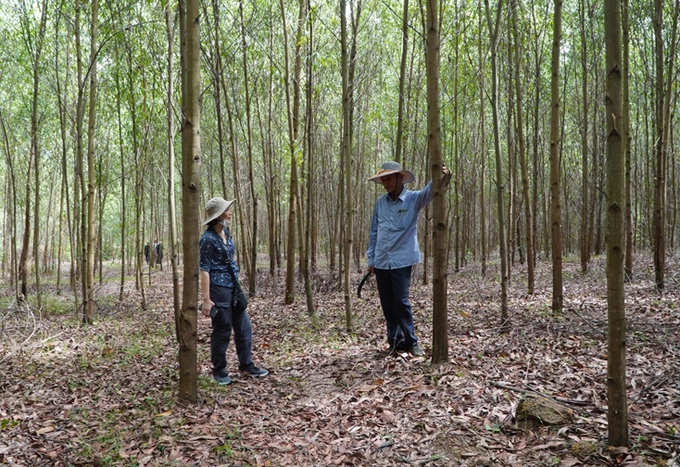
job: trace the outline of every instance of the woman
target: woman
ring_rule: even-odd
[[[233,289],[238,281],[238,267],[235,260],[235,246],[228,232],[232,214],[229,209],[235,200],[227,201],[220,197],[216,197],[208,201],[205,210],[205,223],[207,227],[200,240],[200,273],[201,291],[203,300],[202,309],[204,316],[212,316],[211,355],[213,377],[220,386],[234,383],[226,370],[226,354],[233,326],[235,344],[239,362],[239,371],[243,374],[254,377],[265,377],[269,371],[256,367],[252,361],[252,327],[246,311],[238,312],[231,307]]]

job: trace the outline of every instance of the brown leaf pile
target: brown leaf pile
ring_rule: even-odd
[[[368,281],[360,299],[353,299],[354,333],[346,332],[343,296],[333,289],[331,275],[317,277],[316,316],[309,317],[301,294],[293,306],[283,306],[282,280],[262,278],[248,308],[254,328],[254,360],[272,373],[259,381],[239,376],[233,386],[217,387],[210,378],[209,319],[199,318],[199,404],[184,406],[177,402],[177,347],[174,336],[169,273],[155,272],[148,294],[150,310],[139,310],[137,292],[129,290],[123,303],[116,302],[116,287],[102,288],[95,325],[83,328],[72,310],[61,314],[58,304],[47,305],[35,318],[29,308],[13,305],[3,310],[0,351],[0,464],[15,466],[474,466],[679,466],[680,460],[680,318],[677,284],[671,283],[663,297],[657,295],[649,279],[627,284],[629,413],[631,447],[607,448],[606,284],[601,264],[587,276],[565,267],[565,312],[557,315],[550,311],[550,266],[541,265],[538,272],[537,293],[526,297],[521,271],[515,270],[510,296],[512,331],[500,334],[498,286],[493,278],[482,279],[473,267],[449,277],[450,364],[433,367],[428,360],[431,337],[431,291],[415,273],[411,294],[417,329],[427,357],[418,359],[402,353],[380,359],[379,351],[385,348],[384,326],[374,282]],[[576,414],[573,423],[522,430],[514,424],[515,411],[522,395],[540,394],[568,407]],[[238,370],[232,345],[228,354],[232,375]]]

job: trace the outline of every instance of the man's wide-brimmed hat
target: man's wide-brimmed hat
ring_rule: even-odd
[[[214,197],[207,202],[205,209],[205,220],[202,225],[206,225],[223,214],[227,210],[228,210],[235,201],[235,200],[226,201],[221,197]]]
[[[402,174],[403,178],[402,183],[404,184],[411,183],[415,181],[414,175],[410,171],[402,169],[401,165],[397,162],[393,161],[390,161],[383,164],[378,172],[374,175],[369,178],[368,181],[373,181],[376,183],[380,183],[380,178],[387,176],[397,173],[398,174]]]

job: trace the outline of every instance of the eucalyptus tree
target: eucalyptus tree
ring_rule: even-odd
[[[246,24],[244,19],[243,6],[243,1],[239,0],[238,6],[240,23],[240,39],[242,59],[243,82],[245,94],[246,132],[247,164],[252,210],[250,215],[251,225],[250,256],[249,261],[246,261],[248,274],[249,292],[252,295],[256,293],[256,282],[258,235],[258,197],[255,184],[253,166],[253,138],[251,108],[251,93],[250,82],[252,78],[249,74],[248,61],[248,51],[246,35]]]
[[[317,231],[315,217],[317,203],[313,194],[315,174],[315,165],[313,140],[314,132],[314,96],[313,89],[314,23],[311,13],[311,0],[305,0],[305,6],[304,11],[307,15],[306,21],[308,44],[306,66],[306,109],[305,113],[306,119],[306,135],[305,142],[306,168],[302,178],[306,180],[304,229],[301,264],[305,283],[305,292],[307,303],[308,314],[315,315],[315,309],[310,272],[310,264],[315,246],[315,238],[313,232]],[[298,17],[301,24],[303,17]],[[301,16],[304,9],[300,8]]]
[[[428,141],[429,163],[432,175],[433,191],[433,225],[432,236],[434,257],[433,262],[433,328],[432,359],[433,364],[440,364],[448,361],[447,287],[447,232],[445,184],[449,182],[444,180],[442,169],[443,164],[441,142],[439,82],[440,76],[440,51],[441,43],[439,13],[439,0],[427,0],[426,5],[426,58],[427,80],[428,114]]]
[[[168,208],[170,235],[170,257],[172,273],[173,306],[176,324],[176,332],[179,328],[178,324],[181,310],[179,279],[178,248],[178,236],[176,212],[175,183],[175,149],[174,138],[175,134],[174,111],[175,102],[174,91],[174,46],[176,31],[177,11],[171,7],[171,1],[167,0],[164,7],[167,41],[167,84],[167,112],[168,176]]]
[[[182,197],[183,250],[185,255],[183,283],[182,308],[178,322],[179,350],[179,399],[193,402],[197,402],[197,331],[198,271],[198,251],[200,214],[201,137],[200,128],[201,108],[200,104],[201,96],[199,5],[199,0],[180,0],[179,5],[182,75]]]
[[[71,87],[71,40],[64,40],[64,36],[71,37],[69,33],[64,34],[61,29],[61,19],[67,14],[64,10],[66,3],[62,0],[55,19],[54,32],[54,75],[56,106],[58,112],[61,149],[61,190],[62,194],[60,202],[59,254],[57,264],[61,264],[62,232],[61,223],[65,210],[70,265],[69,284],[74,296],[74,309],[78,309],[79,305],[78,292],[76,285],[76,273],[77,268],[76,251],[75,219],[72,214],[73,210],[69,177],[69,168],[73,165],[69,159],[69,148],[71,141],[67,127],[67,123],[69,116],[67,105]],[[61,268],[57,267],[57,294],[60,290],[60,280]],[[62,53],[65,55],[64,62],[59,61]],[[69,23],[64,21],[67,29]]]
[[[25,182],[26,191],[25,205],[24,228],[21,253],[19,263],[19,274],[21,282],[21,297],[28,297],[28,259],[31,227],[30,223],[31,211],[31,177],[34,176],[35,184],[33,214],[37,224],[33,228],[34,238],[33,255],[37,293],[38,308],[41,302],[40,285],[39,249],[39,232],[37,221],[39,213],[39,158],[40,160],[38,109],[41,59],[46,33],[47,5],[45,0],[39,8],[37,19],[37,28],[33,21],[35,13],[23,0],[20,5],[20,13],[21,35],[26,52],[29,57],[32,81],[31,88],[31,103],[30,132],[27,171]]]
[[[83,322],[93,324],[94,306],[95,228],[95,163],[94,159],[95,143],[95,132],[97,80],[98,24],[98,13],[99,5],[98,0],[91,0],[90,56],[88,66],[89,82],[88,129],[87,158],[87,210],[83,209],[86,214],[83,218],[83,236],[86,247],[83,252],[85,255],[83,279]],[[83,194],[85,194],[84,181],[84,176],[81,183],[83,187]]]
[[[284,304],[293,304],[295,297],[295,262],[296,240],[296,225],[298,218],[298,198],[299,194],[298,161],[298,152],[299,148],[298,133],[299,114],[295,112],[299,110],[299,74],[300,70],[296,65],[293,76],[291,78],[289,48],[288,27],[284,0],[280,0],[280,9],[282,25],[284,54],[284,82],[287,123],[288,146],[290,158],[290,178],[288,198],[288,204],[286,263],[286,277],[284,299]],[[297,52],[302,45],[298,42],[295,47]],[[300,8],[303,8],[303,0],[299,0]]]
[[[491,107],[493,119],[493,131],[496,166],[497,208],[500,261],[501,295],[501,327],[506,330],[509,326],[508,299],[508,275],[506,229],[504,211],[504,196],[505,188],[503,182],[502,164],[500,140],[500,133],[498,91],[498,58],[500,38],[500,24],[502,14],[503,0],[498,0],[496,5],[495,18],[492,18],[489,0],[485,0],[485,12],[490,37],[492,78],[491,83]]]
[[[38,113],[40,80],[41,74],[41,62],[43,47],[45,41],[48,10],[47,0],[43,0],[39,10],[39,25],[34,38],[32,34],[29,16],[33,14],[27,11],[27,6],[25,0],[22,3],[22,19],[24,35],[24,41],[29,51],[31,58],[32,75],[33,81],[31,112],[31,130],[30,156],[33,160],[34,168],[33,172],[35,181],[34,198],[34,218],[36,224],[33,229],[34,236],[33,243],[33,254],[34,260],[37,297],[37,302],[39,309],[41,306],[41,295],[39,257],[40,234],[41,230],[37,224],[40,217],[40,158]],[[27,214],[24,228],[29,231],[30,220]],[[22,285],[24,295],[26,295],[26,286],[25,281]],[[23,247],[28,248],[27,242]],[[27,206],[29,205],[27,198]]]
[[[587,48],[588,44],[586,30],[585,19],[587,14],[586,1],[580,0],[579,5],[579,17],[580,37],[582,76],[581,80],[582,94],[582,122],[581,126],[582,162],[582,185],[581,189],[582,195],[581,220],[581,243],[580,247],[581,253],[581,269],[582,273],[587,273],[590,259],[589,223],[587,221],[590,215],[589,196],[589,171],[588,167],[589,151],[589,106],[588,69]]]
[[[551,89],[550,164],[551,221],[552,269],[553,290],[552,311],[561,311],[563,304],[562,251],[562,236],[560,190],[560,166],[559,153],[560,131],[560,108],[561,104],[559,87],[560,69],[560,56],[562,29],[561,25],[562,19],[562,0],[554,0],[552,56]]]
[[[522,90],[521,71],[522,45],[518,25],[518,10],[520,7],[520,2],[515,0],[512,5],[512,24],[514,44],[514,51],[516,63],[515,72],[515,89],[517,121],[518,157],[520,162],[522,183],[522,197],[524,210],[526,251],[527,263],[527,290],[528,294],[533,294],[535,283],[535,264],[534,241],[534,221],[530,197],[530,189],[529,176],[526,152],[526,144],[524,130],[524,113],[523,106],[524,98]]]
[[[656,170],[654,200],[654,253],[655,283],[657,291],[661,293],[665,287],[666,235],[666,227],[668,160],[668,144],[671,125],[671,115],[672,87],[675,77],[675,54],[677,43],[677,27],[680,3],[675,2],[671,31],[669,41],[668,63],[666,64],[664,36],[663,34],[665,21],[664,14],[664,2],[660,0],[654,0],[654,15],[652,20],[655,42],[655,89],[656,93],[655,122],[656,127],[655,152]]]
[[[351,120],[350,109],[353,104],[352,100],[350,79],[347,23],[347,0],[340,0],[340,6],[339,10],[341,29],[341,67],[343,104],[342,111],[342,140],[341,166],[345,175],[344,186],[345,197],[344,201],[345,207],[344,220],[344,258],[345,276],[344,291],[345,313],[345,326],[349,332],[352,328],[353,317],[351,297],[349,289],[349,261],[352,238],[352,214],[351,165]]]
[[[83,319],[87,320],[87,305],[89,298],[87,286],[87,264],[86,239],[87,229],[85,209],[82,202],[86,192],[85,187],[83,147],[83,133],[85,85],[83,70],[81,31],[81,14],[82,10],[80,0],[76,0],[75,7],[75,24],[74,28],[75,38],[76,60],[77,73],[76,77],[77,83],[76,124],[75,133],[76,159],[75,163],[77,181],[74,185],[75,189],[76,209],[75,215],[79,218],[77,247],[80,253],[79,258],[83,299]]]
[[[481,163],[481,171],[479,196],[480,214],[481,273],[482,277],[486,277],[487,261],[487,241],[486,222],[487,222],[485,197],[486,191],[486,141],[485,112],[486,90],[485,85],[484,60],[482,52],[483,17],[482,10],[482,1],[478,2],[478,34],[477,38],[478,68],[479,94],[480,92],[479,105],[479,148]]]
[[[401,163],[402,153],[402,147],[404,119],[404,110],[406,74],[406,67],[408,54],[409,10],[409,0],[404,0],[402,22],[402,47],[400,64],[399,81],[398,108],[397,126],[395,142],[395,152],[394,161]]]
[[[20,300],[20,294],[18,284],[19,279],[18,268],[18,262],[16,256],[17,247],[16,243],[17,239],[17,228],[16,224],[17,216],[17,176],[15,173],[13,152],[7,125],[2,111],[0,111],[0,126],[2,129],[2,146],[5,154],[7,183],[6,192],[13,195],[6,197],[7,203],[5,206],[7,222],[3,226],[3,232],[10,231],[4,237],[9,240],[9,246],[10,256],[9,260],[10,278],[10,284],[14,284],[15,294],[15,299]],[[5,261],[3,255],[3,273],[4,271]],[[7,251],[6,247],[3,251]]]
[[[631,133],[630,110],[630,43],[629,20],[629,0],[622,0],[621,6],[622,52],[622,84],[623,88],[622,93],[623,104],[624,146],[625,172],[625,234],[624,277],[625,280],[631,280],[633,275],[633,225],[631,159]]]
[[[625,230],[624,221],[625,191],[625,132],[623,110],[622,72],[623,68],[621,38],[620,0],[605,0],[604,5],[605,12],[604,19],[606,54],[606,76],[607,184],[607,293],[608,315],[608,366],[607,370],[608,420],[609,443],[614,446],[629,446],[629,431],[626,388],[626,329],[624,275]]]

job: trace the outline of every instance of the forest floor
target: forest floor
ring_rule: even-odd
[[[417,329],[426,355],[420,359],[401,352],[381,359],[378,352],[385,348],[384,325],[373,278],[365,286],[361,298],[353,298],[354,334],[346,333],[343,299],[329,273],[316,277],[316,316],[309,317],[300,291],[294,306],[282,305],[284,277],[270,278],[262,271],[256,296],[250,300],[249,311],[254,328],[254,361],[272,373],[261,380],[238,378],[233,386],[216,386],[210,376],[209,319],[198,317],[199,403],[185,405],[177,401],[178,367],[169,271],[153,271],[147,291],[148,310],[141,311],[139,293],[131,283],[121,303],[114,271],[98,290],[95,324],[83,327],[69,297],[46,293],[42,309],[19,306],[6,296],[0,311],[0,465],[21,466],[586,466],[680,466],[680,319],[678,274],[669,275],[664,296],[654,293],[653,270],[647,267],[626,287],[628,324],[627,359],[630,448],[607,448],[607,324],[604,258],[598,258],[587,275],[581,275],[578,264],[565,262],[564,313],[551,313],[551,265],[538,265],[535,295],[527,296],[524,273],[515,268],[510,288],[511,330],[500,333],[499,281],[492,275],[483,280],[476,264],[449,276],[449,364],[431,366],[431,286],[424,285],[416,269],[411,294]],[[572,410],[574,419],[563,425],[519,429],[515,418],[519,401],[529,394],[540,394]],[[227,353],[232,374],[238,371],[233,344]],[[357,270],[352,289],[362,275]]]

